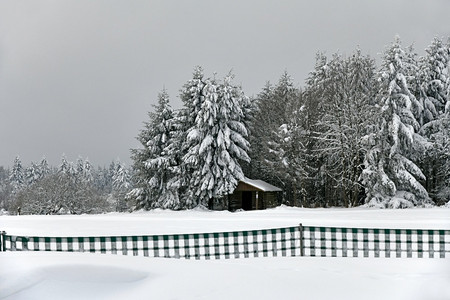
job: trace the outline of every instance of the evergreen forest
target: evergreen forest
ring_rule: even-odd
[[[317,53],[314,67],[301,89],[285,71],[276,83],[267,83],[256,96],[248,97],[242,87],[233,82],[234,76],[231,72],[219,80],[216,74],[207,77],[202,67],[195,67],[192,76],[181,88],[179,95],[183,107],[172,109],[168,91],[161,90],[137,138],[142,147],[131,150],[132,166],[128,167],[118,161],[112,162],[109,168],[94,168],[89,161],[79,158],[74,164],[62,156],[60,167],[50,167],[46,160],[24,167],[18,156],[9,170],[0,166],[0,208],[12,214],[73,214],[160,208],[176,210],[199,207],[227,209],[226,196],[234,191],[239,181],[245,177],[263,180],[284,190],[279,195],[279,204],[302,207],[353,207],[362,205],[381,208],[402,208],[450,205],[450,42],[436,37],[420,57],[412,46],[405,46],[398,36],[384,51],[379,62],[357,49],[346,55]]]

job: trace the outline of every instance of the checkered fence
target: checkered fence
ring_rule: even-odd
[[[299,256],[337,257],[363,257],[408,258],[412,257],[423,258],[443,258],[450,257],[450,230],[373,229],[369,228],[346,228],[304,226],[259,230],[210,233],[139,236],[70,237],[32,237],[8,235],[3,232],[0,236],[0,251],[49,251],[106,253],[139,256],[196,259],[222,259],[254,257]]]
[[[253,257],[300,256],[300,233],[297,227],[246,231],[210,233],[140,236],[79,237],[32,237],[4,235],[4,251],[46,251],[106,253],[139,256],[174,258],[199,259],[221,259]]]
[[[443,258],[450,257],[450,230],[427,230],[393,229],[347,228],[303,226],[302,247],[302,251],[305,256],[336,257],[382,257],[409,258],[413,257],[420,258]]]

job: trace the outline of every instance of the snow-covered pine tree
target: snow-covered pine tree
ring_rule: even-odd
[[[199,204],[194,197],[194,193],[190,186],[191,176],[194,170],[193,168],[193,164],[184,162],[183,158],[189,150],[191,145],[188,139],[189,130],[196,125],[196,118],[202,107],[201,107],[204,100],[204,88],[206,84],[203,67],[197,66],[194,69],[193,76],[183,87],[180,94],[180,98],[183,103],[183,108],[178,111],[175,118],[175,129],[172,147],[176,146],[178,149],[178,156],[180,160],[179,166],[180,170],[179,182],[180,186],[179,192],[180,200],[184,208],[191,208]]]
[[[35,162],[31,162],[30,166],[26,168],[25,173],[26,184],[29,186],[33,184],[43,177],[41,176],[39,165]]]
[[[185,107],[185,111],[188,110],[192,113],[187,117],[188,123],[192,125],[187,128],[184,142],[184,146],[186,153],[183,157],[183,168],[189,175],[189,187],[185,194],[186,205],[189,207],[201,206],[208,207],[209,201],[213,199],[212,190],[214,187],[214,177],[209,167],[215,153],[210,152],[215,138],[212,134],[212,129],[215,124],[218,110],[218,101],[217,86],[216,79],[202,78],[199,84],[190,88],[191,101],[183,101],[191,105],[190,107]],[[187,94],[183,92],[182,99],[186,99],[183,95]],[[195,77],[192,81],[196,82]]]
[[[280,126],[277,135],[276,140],[270,143],[272,153],[278,158],[274,172],[278,178],[283,181],[284,197],[283,202],[296,206],[304,206],[309,204],[307,199],[306,184],[308,175],[307,164],[307,158],[305,144],[305,140],[306,132],[302,126],[301,122],[302,106],[292,112],[289,122]]]
[[[23,169],[22,163],[19,156],[17,156],[14,160],[13,167],[12,167],[9,179],[11,184],[13,188],[12,192],[13,196],[15,194],[24,188],[26,183],[25,180],[24,167]]]
[[[84,162],[82,157],[80,155],[77,159],[75,168],[76,172],[77,175],[81,175],[81,177],[84,172]]]
[[[131,187],[131,177],[129,172],[125,165],[118,160],[115,164],[115,168],[112,179],[112,192],[114,196],[115,200],[116,207],[116,211],[122,212],[127,210],[128,208],[126,200],[126,196],[129,191],[130,193]]]
[[[109,177],[109,171],[107,168],[98,166],[96,170],[92,172],[94,176],[93,181],[93,185],[98,189],[100,193],[104,195],[108,195],[111,194],[112,190],[112,179],[110,175]]]
[[[144,129],[141,130],[136,139],[142,144],[142,148],[138,149],[131,149],[131,158],[133,161],[133,169],[134,187],[126,197],[135,202],[135,209],[150,209],[150,204],[152,200],[150,197],[150,193],[148,189],[148,182],[152,176],[149,172],[144,162],[148,160],[152,156],[146,143],[151,139],[152,127],[152,121],[155,117],[155,113],[149,111],[148,116],[150,121],[144,123]]]
[[[76,170],[72,162],[69,162],[66,157],[65,154],[63,154],[61,159],[61,163],[58,169],[58,173],[62,175],[64,175],[75,180]]]
[[[260,137],[265,147],[265,152],[263,160],[268,173],[272,175],[267,180],[278,186],[282,186],[284,191],[282,202],[291,205],[299,204],[296,198],[300,198],[304,193],[304,180],[307,174],[306,169],[304,150],[304,129],[303,129],[300,116],[304,107],[300,90],[294,86],[294,82],[291,76],[286,72],[284,72],[272,92],[267,103],[260,103],[265,106],[264,115],[258,115],[269,127],[259,129]],[[278,109],[273,115],[271,111],[274,107]]]
[[[174,126],[174,114],[169,103],[169,96],[165,89],[158,96],[158,104],[154,106],[155,111],[149,114],[150,120],[140,134],[138,138],[143,145],[145,149],[134,150],[133,157],[134,163],[136,187],[130,192],[129,197],[135,198],[137,202],[136,208],[142,208],[149,209],[154,208],[177,209],[182,208],[178,196],[179,180],[178,163],[176,159],[180,149],[172,147]]]
[[[151,137],[147,142],[147,146],[151,154],[148,160],[144,162],[145,166],[152,175],[148,182],[148,189],[152,199],[151,208],[178,209],[181,207],[178,194],[179,182],[179,168],[177,165],[177,157],[179,149],[175,149],[171,146],[173,142],[174,122],[174,114],[169,103],[169,95],[165,89],[158,96],[158,103],[155,107],[155,117],[152,121],[152,130]]]
[[[271,114],[271,105],[274,88],[268,81],[260,93],[255,98],[253,101],[253,116],[249,125],[250,131],[249,139],[251,146],[249,151],[249,155],[252,163],[248,167],[246,171],[247,176],[252,178],[256,176],[268,182],[273,182],[272,173],[270,167],[267,163],[266,159],[268,151],[268,146],[269,140],[267,136],[271,131],[276,131],[278,127],[272,126],[266,115],[270,114],[271,119],[276,117]],[[279,126],[284,123],[281,123],[276,125]]]
[[[426,54],[424,64],[426,79],[425,77],[424,87],[426,95],[434,106],[438,115],[442,115],[445,111],[449,96],[450,82],[449,66],[450,58],[449,49],[447,45],[445,45],[441,39],[435,38],[430,46],[426,50]]]
[[[231,84],[232,75],[227,76],[221,84],[217,83],[215,79],[206,79],[196,71],[193,79],[186,84],[182,94],[182,98],[185,104],[184,112],[190,114],[186,119],[195,121],[186,131],[185,145],[186,153],[183,158],[183,169],[190,173],[189,186],[186,195],[186,203],[187,207],[198,206],[207,206],[211,207],[214,203],[218,203],[222,197],[232,192],[243,175],[239,160],[250,161],[247,153],[249,145],[246,139],[247,129],[244,122],[245,116],[242,108],[249,103],[240,87]],[[184,124],[190,124],[189,120]]]
[[[246,110],[249,106],[249,98],[245,96],[240,86],[232,85],[233,74],[229,74],[218,87],[217,112],[217,119],[210,133],[213,140],[210,145],[204,139],[198,152],[202,154],[202,149],[207,156],[203,170],[208,169],[215,180],[214,188],[210,189],[212,197],[216,202],[215,204],[222,204],[217,202],[225,196],[232,193],[241,179],[245,178],[240,163],[245,162],[249,163],[250,159],[247,153],[249,149],[249,142],[247,141],[248,131],[246,121]],[[213,160],[208,160],[211,154]]]
[[[46,157],[43,157],[40,162],[39,167],[40,173],[42,177],[40,178],[43,178],[51,174],[52,172],[52,170],[49,165],[47,160]]]
[[[10,206],[13,199],[12,199],[11,195],[12,187],[9,180],[10,174],[10,170],[5,168],[2,166],[0,166],[0,211],[8,210]]]
[[[414,107],[420,108],[420,104],[410,91],[405,76],[407,60],[405,60],[406,55],[398,36],[392,46],[385,51],[380,74],[380,103],[382,108],[379,133],[371,139],[372,146],[366,154],[365,167],[361,176],[363,183],[366,188],[366,202],[371,206],[398,208],[410,207],[416,205],[424,205],[430,202],[429,195],[419,180],[425,180],[425,176],[413,160],[417,150],[422,147],[423,139],[416,133],[419,128],[419,124],[414,115],[413,111]]]
[[[431,185],[432,189],[430,193],[437,204],[441,205],[446,203],[450,208],[450,113],[444,113],[438,120],[437,126],[440,126],[438,131],[430,136],[430,140],[433,145],[428,157],[432,163],[434,163],[430,177],[432,179]]]
[[[303,204],[304,205],[315,207],[317,206],[324,207],[327,205],[327,197],[326,193],[327,179],[322,169],[323,164],[316,152],[317,146],[317,137],[320,130],[317,127],[318,122],[323,116],[325,111],[324,104],[325,95],[327,84],[327,79],[329,75],[329,62],[327,56],[322,53],[317,53],[315,67],[310,73],[306,81],[306,86],[302,95],[304,106],[301,112],[302,126],[304,130],[304,138],[303,142],[305,149],[305,155],[306,161],[305,168],[308,172],[307,180],[305,186],[308,202]]]
[[[93,183],[94,181],[94,170],[89,160],[87,159],[86,158],[83,164],[83,173],[81,177],[83,182],[88,183]]]
[[[434,38],[433,42],[426,50],[425,56],[421,58],[419,82],[420,82],[420,100],[424,106],[424,113],[419,134],[430,142],[430,146],[424,152],[419,164],[427,179],[425,186],[431,197],[438,203],[442,203],[443,199],[441,190],[445,190],[445,175],[441,172],[442,168],[446,163],[446,142],[449,138],[450,133],[445,128],[448,121],[448,116],[445,112],[446,103],[448,102],[448,92],[450,87],[449,66],[450,58],[448,48],[439,38]]]
[[[282,199],[283,203],[288,204],[292,204],[294,200],[294,192],[297,188],[297,178],[291,176],[295,169],[293,157],[290,158],[290,166],[286,166],[286,157],[291,150],[287,148],[294,146],[284,140],[289,138],[285,135],[293,133],[292,128],[286,130],[287,126],[291,126],[291,117],[298,111],[301,106],[300,102],[300,90],[295,87],[292,77],[285,71],[281,76],[276,85],[266,84],[262,91],[255,97],[250,125],[250,134],[249,139],[251,146],[249,153],[252,162],[251,167],[246,169],[247,176],[260,178],[276,186],[282,187],[284,191]],[[292,140],[295,143],[300,141]]]

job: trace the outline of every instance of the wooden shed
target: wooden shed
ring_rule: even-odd
[[[282,192],[281,189],[261,180],[257,180],[245,178],[239,182],[233,194],[229,195],[228,200],[228,208],[231,212],[239,209],[248,210],[256,210],[270,208],[275,207],[279,205],[277,198],[277,193]]]

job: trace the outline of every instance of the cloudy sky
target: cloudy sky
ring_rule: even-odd
[[[434,36],[450,37],[450,0],[291,0],[170,1],[58,0],[53,1],[35,0],[0,0],[0,165],[11,166],[15,156],[19,155],[25,165],[46,156],[52,165],[58,165],[62,154],[74,161],[80,156],[87,158],[95,165],[106,165],[118,158],[129,164],[130,148],[140,147],[135,138],[156,101],[158,92],[164,87],[168,90],[174,107],[180,107],[178,96],[180,88],[190,78],[195,65],[203,65],[208,76],[216,71],[221,78],[232,69],[245,92],[250,96],[258,93],[267,81],[276,82],[283,71],[288,70],[300,88],[313,67],[316,51],[349,53],[358,47],[378,60],[385,46],[391,43],[395,35],[399,35],[405,44],[414,43],[420,55]]]

